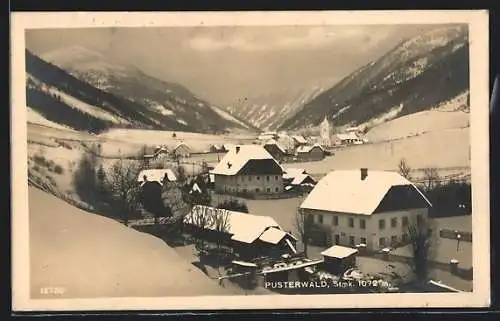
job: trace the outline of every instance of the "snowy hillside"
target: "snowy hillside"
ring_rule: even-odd
[[[249,97],[243,103],[226,106],[225,109],[234,115],[249,122],[256,127],[262,130],[270,130],[278,128],[285,120],[293,115],[305,104],[314,98],[324,90],[330,87],[334,81],[332,80],[326,80],[319,84],[312,85],[307,88],[301,88],[297,89],[289,88],[255,97]]]
[[[467,27],[461,25],[433,29],[415,37],[405,40],[380,58],[363,66],[329,89],[320,94],[309,102],[294,115],[286,120],[280,129],[295,129],[316,126],[327,116],[335,126],[358,125],[377,120],[383,122],[398,117],[429,109],[451,99],[469,89],[469,52]]]
[[[75,77],[101,90],[137,103],[151,116],[151,120],[161,120],[159,126],[163,125],[161,119],[169,120],[170,129],[178,129],[172,122],[179,124],[193,131],[206,132],[219,132],[229,130],[233,128],[250,128],[244,122],[233,117],[224,117],[208,103],[197,97],[186,88],[178,84],[157,79],[144,73],[134,66],[114,59],[108,58],[103,55],[78,46],[72,46],[44,54],[43,59],[63,69]]]

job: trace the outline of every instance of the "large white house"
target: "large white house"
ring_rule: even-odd
[[[284,170],[268,151],[259,145],[237,145],[226,154],[218,164],[211,172],[214,176],[214,187],[216,192],[232,194],[245,194],[249,195],[262,194],[275,194],[282,193],[284,189],[283,182],[283,176]]]
[[[334,170],[322,178],[300,206],[300,210],[303,215],[310,215],[315,224],[323,228],[326,243],[345,245],[353,247],[358,244],[365,244],[368,249],[373,250],[380,249],[408,241],[407,227],[418,220],[428,218],[428,209],[432,206],[429,201],[416,186],[396,172],[390,171],[379,171],[364,168],[356,170]]]

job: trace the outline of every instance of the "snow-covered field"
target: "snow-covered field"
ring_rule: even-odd
[[[433,110],[429,111],[425,111],[398,118],[388,122],[383,123],[371,129],[367,134],[367,138],[372,142],[378,142],[390,140],[399,139],[431,132],[449,129],[457,129],[468,127],[469,125],[470,114],[460,111],[446,111]]]
[[[29,187],[30,225],[30,278],[31,296],[36,299],[59,298],[139,297],[220,295],[232,293],[223,288],[185,260],[161,240],[150,235],[136,231],[112,220],[80,210],[38,189]],[[65,292],[57,295],[44,295],[40,292],[43,287],[61,287]]]
[[[36,124],[57,129],[65,130],[69,131],[73,131],[73,129],[49,120],[47,119],[42,115],[30,107],[27,107],[27,122],[32,124]]]

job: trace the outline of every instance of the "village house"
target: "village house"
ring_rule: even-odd
[[[154,162],[163,160],[164,159],[168,158],[169,153],[167,148],[164,146],[158,145],[153,148],[149,147],[145,147],[142,151],[142,155],[143,159],[146,163],[147,167],[151,166]]]
[[[137,177],[137,181],[141,189],[139,197],[142,205],[145,209],[150,211],[153,209],[158,207],[161,199],[161,195],[163,186],[166,182],[176,182],[177,180],[176,176],[171,169],[148,169],[140,171]]]
[[[301,146],[296,149],[296,154],[297,160],[302,161],[318,161],[324,159],[326,155],[326,151],[325,150],[322,146],[318,144],[314,144],[314,145],[305,146]]]
[[[416,186],[398,173],[391,171],[379,171],[363,168],[359,170],[334,170],[322,178],[300,206],[300,212],[304,215],[309,215],[315,226],[322,227],[324,243],[343,245],[354,247],[359,244],[364,244],[367,250],[376,250],[407,243],[409,236],[407,232],[408,226],[418,220],[427,218],[429,209],[432,205],[429,201]]]
[[[364,141],[353,132],[349,132],[351,133],[340,133],[336,135],[335,145],[345,145],[358,144],[362,144],[363,142]]]
[[[180,157],[189,157],[191,153],[191,150],[189,146],[183,142],[179,142],[173,149],[172,152],[175,156]]]
[[[285,190],[288,191],[306,192],[310,192],[316,183],[315,179],[307,173],[305,169],[299,168],[284,168],[285,172],[283,175],[283,181],[285,185]]]
[[[219,241],[226,246],[230,247],[240,258],[246,260],[262,256],[279,258],[284,254],[296,253],[296,245],[297,239],[291,234],[283,230],[277,222],[272,218],[268,216],[255,215],[222,209],[201,205],[195,205],[189,213],[185,216],[184,221],[187,232],[197,232],[201,227],[204,231],[203,237],[208,241],[215,242]],[[220,217],[224,217],[226,224],[221,224]],[[200,216],[205,217],[205,219],[200,220]],[[200,222],[204,222],[203,226],[200,226]]]
[[[303,136],[299,135],[293,135],[292,137],[294,145],[294,148],[297,148],[301,146],[307,145],[307,141]]]
[[[283,161],[287,154],[284,148],[273,139],[266,142],[263,146],[276,160],[280,162]]]
[[[230,194],[248,195],[271,194],[278,194],[282,193],[284,188],[282,179],[283,169],[279,164],[262,146],[256,145],[238,145],[227,153],[218,164],[211,172],[214,176],[214,187],[216,192]]]

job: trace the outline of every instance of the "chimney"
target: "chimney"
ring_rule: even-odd
[[[368,169],[366,168],[361,168],[360,170],[361,176],[361,180],[365,180],[365,179],[368,175]]]
[[[239,153],[240,149],[240,146],[236,146],[235,151],[237,152],[235,153]]]

